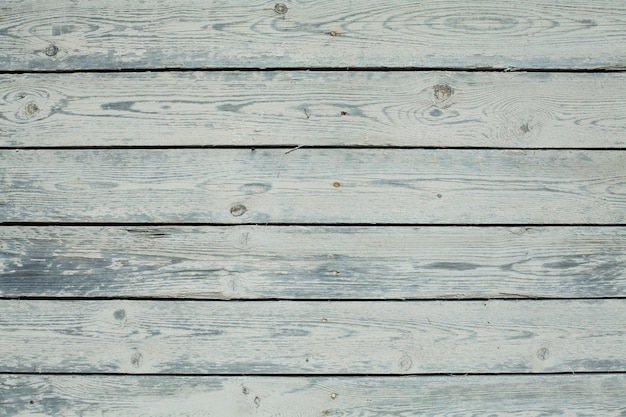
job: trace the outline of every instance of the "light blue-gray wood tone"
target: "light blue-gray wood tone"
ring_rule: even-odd
[[[78,146],[169,146],[175,145],[226,146],[414,146],[532,148],[624,148],[626,144],[626,78],[623,73],[557,73],[401,72],[280,72],[196,72],[48,74],[0,75],[0,146],[27,147]]]
[[[265,223],[365,223],[494,224],[626,224],[626,151],[481,150],[331,149],[191,149],[151,150],[0,150],[0,222],[120,222]]]
[[[104,376],[0,375],[0,417],[57,416],[105,417],[116,416],[186,417],[278,416],[320,417],[332,416],[376,417],[399,416],[443,416],[468,417],[485,416],[591,416],[622,417],[626,412],[626,375],[577,375],[473,376],[385,377],[230,377]]]
[[[12,227],[0,227],[0,297],[138,297],[224,299],[390,299],[540,298],[626,297],[626,227],[370,227],[226,226],[192,227],[141,226],[125,227]]]
[[[372,374],[602,372],[625,372],[626,365],[626,300],[557,300],[425,301],[421,302],[367,301],[160,301],[116,300],[112,301],[0,300],[0,372],[188,374]]]
[[[345,2],[326,0],[239,0],[210,2],[199,0],[129,2],[125,0],[74,1],[70,0],[19,0],[4,2],[0,24],[1,68],[7,70],[41,70],[153,68],[181,68],[346,67],[545,68],[593,69],[598,68],[624,68],[626,64],[626,4],[621,0],[588,1],[576,0],[505,2],[493,0],[475,0],[461,3],[449,0],[425,0],[418,3],[412,0],[365,0]]]
[[[0,417],[171,416],[354,416],[626,416],[626,3],[622,0],[424,1],[236,0],[141,0],[0,0]]]

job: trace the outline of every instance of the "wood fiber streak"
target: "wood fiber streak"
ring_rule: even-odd
[[[626,220],[626,151],[418,150],[298,149],[291,152],[280,149],[181,149],[177,150],[56,150],[0,151],[0,222],[106,222],[315,223],[563,224],[623,224]]]
[[[542,148],[576,148],[625,147],[624,126],[626,122],[626,78],[620,73],[548,74],[544,73],[365,72],[217,72],[159,73],[56,74],[0,75],[0,146],[27,147],[72,146],[252,146],[273,145],[328,146],[409,146]]]
[[[623,68],[626,63],[625,43],[626,8],[622,0],[610,0],[591,3],[585,0],[531,1],[505,3],[493,0],[477,0],[461,4],[455,1],[426,0],[419,3],[409,0],[342,2],[326,0],[286,0],[281,10],[275,1],[239,0],[227,2],[208,2],[200,0],[185,0],[168,3],[156,0],[148,0],[140,3],[117,0],[80,1],[62,0],[47,1],[22,0],[5,2],[0,23],[0,33],[3,50],[0,67],[10,71],[29,70],[199,68],[329,67],[342,68],[351,67],[540,68]]]
[[[273,227],[269,226],[191,227],[140,226],[136,227],[2,227],[0,247],[0,297],[138,297],[226,299],[353,299],[500,298],[549,297],[553,298],[626,297],[626,227],[422,227]]]
[[[3,399],[0,417],[49,416],[150,416],[154,417],[177,416],[251,416],[262,415],[312,417],[325,416],[381,417],[386,416],[461,416],[505,415],[524,417],[554,415],[570,417],[585,415],[620,417],[626,413],[626,403],[623,394],[626,390],[626,375],[503,376],[486,376],[377,378],[365,377],[348,378],[302,377],[287,378],[247,377],[91,376],[0,375],[0,395]]]
[[[112,301],[50,301],[4,300],[0,302],[0,372],[136,373],[183,374],[352,374],[617,372],[626,372],[626,300],[399,302],[292,302]]]

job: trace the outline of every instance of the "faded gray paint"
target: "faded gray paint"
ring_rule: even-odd
[[[538,73],[388,72],[308,72],[304,71],[241,72],[113,73],[0,75],[0,91],[5,99],[0,111],[0,146],[115,146],[222,145],[259,146],[263,145],[408,146],[542,148],[623,148],[626,144],[623,133],[626,84],[622,73],[573,73],[569,75]],[[441,104],[437,86],[454,91]]]
[[[622,68],[626,65],[624,24],[626,12],[623,2],[616,0],[604,1],[601,8],[582,0],[573,0],[548,4],[537,0],[520,3],[505,3],[489,0],[465,4],[452,1],[427,0],[417,4],[410,0],[390,0],[383,5],[373,0],[362,0],[357,4],[318,0],[301,3],[288,1],[286,14],[275,12],[275,2],[230,1],[227,5],[196,0],[186,0],[170,4],[151,2],[131,4],[121,0],[86,2],[51,1],[44,4],[33,0],[25,0],[4,9],[0,32],[4,46],[0,67],[10,70],[102,69],[117,68],[173,68],[360,67],[527,68]]]
[[[258,301],[242,302],[164,301],[115,301],[0,300],[0,309],[5,312],[0,318],[0,372],[31,372],[33,368],[48,372],[227,374],[392,374],[591,372],[626,371],[626,300],[562,300],[385,302],[377,301],[344,302]]]
[[[294,415],[309,417],[340,415],[349,416],[386,417],[390,415],[413,416],[456,416],[513,415],[523,417],[553,415],[566,416],[599,415],[610,417],[624,417],[626,406],[623,394],[626,390],[626,375],[573,375],[544,376],[451,376],[391,378],[381,377],[288,377],[240,377],[104,376],[0,375],[0,395],[3,399],[0,416],[20,417],[34,414],[49,416],[71,415],[92,416],[219,416]]]
[[[157,297],[224,299],[269,298],[304,299],[501,298],[546,297],[556,298],[623,297],[626,293],[626,229],[622,227],[534,227],[521,230],[502,227],[299,227],[295,226],[93,227],[53,227],[3,227],[0,251],[0,296],[11,297],[40,296],[73,297]],[[264,188],[256,185],[245,190]]]
[[[75,222],[272,223],[335,223],[524,224],[626,224],[626,152],[541,150],[353,149],[300,149],[287,153],[282,149],[268,149],[258,152],[245,149],[198,149],[154,150],[135,149],[131,150],[44,150],[0,151],[0,202],[0,222]],[[251,194],[244,184],[264,183],[264,192]]]

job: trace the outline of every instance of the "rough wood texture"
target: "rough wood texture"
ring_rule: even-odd
[[[170,3],[154,0],[139,3],[122,0],[77,1],[65,0],[48,1],[23,0],[7,2],[2,9],[0,32],[3,54],[0,58],[0,67],[9,70],[99,69],[124,68],[319,67],[440,67],[613,68],[626,66],[626,31],[626,6],[622,0],[607,0],[600,3],[577,0],[503,2],[492,0],[477,0],[460,4],[456,1],[427,0],[417,3],[412,0],[341,2],[322,0],[249,1],[211,2],[200,0],[186,0]]]
[[[12,75],[0,76],[0,146],[115,146],[222,145],[389,146],[498,147],[521,148],[574,148],[625,147],[626,103],[626,78],[623,73],[595,74],[406,72],[186,72],[182,73],[139,73]]]
[[[497,301],[415,302],[309,302],[267,301],[263,302],[135,301],[52,301],[2,300],[0,304],[0,372],[86,372],[218,374],[362,374],[463,373],[626,372],[626,300]]]
[[[626,297],[626,227],[514,227],[510,228],[452,227],[280,227],[263,226],[188,227],[1,227],[0,232],[0,297],[158,297],[220,299],[383,299],[551,297],[555,298]]]
[[[622,0],[526,0],[521,2],[429,0],[348,1],[312,0],[165,1],[161,0],[12,0],[0,5],[0,406],[2,416],[368,416],[587,415],[626,416],[626,72],[626,3]]]
[[[280,149],[111,150],[0,151],[0,222],[102,222],[321,223],[442,223],[448,224],[575,223],[623,224],[626,220],[626,151],[578,151],[428,150],[297,149],[291,152]]]
[[[626,414],[626,375],[499,376],[410,377],[304,378],[233,377],[99,376],[0,375],[0,417],[41,416],[150,416],[155,417],[188,416],[297,416],[304,417],[337,416],[384,417],[391,416],[493,416],[502,415],[523,417],[556,415],[565,416],[597,415],[620,417]]]

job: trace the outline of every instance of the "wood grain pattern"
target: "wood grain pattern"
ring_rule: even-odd
[[[543,224],[584,223],[623,224],[626,220],[626,152],[584,151],[427,150],[299,149],[292,152],[281,149],[211,149],[138,150],[38,150],[0,151],[0,222],[146,222],[273,223],[400,223],[491,224],[532,223]]]
[[[121,0],[80,2],[68,0],[55,0],[44,3],[34,0],[20,0],[4,4],[0,24],[3,49],[0,65],[5,70],[111,69],[120,68],[331,67],[389,67],[504,68],[513,67],[536,68],[623,68],[626,64],[625,44],[626,6],[619,0],[590,3],[584,0],[532,1],[504,3],[493,0],[477,0],[463,4],[453,1],[426,0],[417,4],[411,0],[339,2],[328,0],[271,2],[240,0],[225,2],[186,0],[170,3],[154,0],[132,3]]]
[[[314,417],[323,416],[452,416],[505,415],[522,417],[555,415],[569,417],[585,415],[622,416],[626,413],[626,403],[623,394],[626,390],[626,376],[622,374],[608,375],[507,376],[411,377],[358,377],[354,378],[296,377],[226,377],[104,376],[0,375],[1,417],[41,416],[150,416],[155,417],[188,416],[253,416],[260,415]]]
[[[212,299],[352,299],[500,298],[547,297],[555,298],[626,297],[626,227],[489,227],[276,227],[266,226],[196,227],[1,227],[0,258],[0,297],[144,297]]]
[[[440,72],[186,72],[182,73],[138,73],[11,75],[0,76],[0,146],[199,146],[250,146],[273,145],[312,146],[432,146],[455,147],[564,148],[625,147],[626,78],[624,74],[468,73]]]
[[[626,372],[626,300],[497,301],[417,302],[335,302],[252,301],[248,302],[190,301],[68,301],[2,300],[0,304],[0,372],[23,372],[205,374],[366,374],[608,372]]]
[[[626,89],[625,74],[600,71],[626,69],[626,5],[623,1],[531,0],[520,2],[425,0],[334,2],[327,0],[234,1],[12,0],[0,5],[0,395],[0,416],[329,416],[626,415]]]
[[[297,146],[430,146],[441,147],[578,148],[625,147],[626,139],[623,133],[626,122],[626,77],[621,73],[577,73],[571,74],[525,73],[385,72],[162,72],[158,73],[53,74],[0,75],[0,146],[27,147],[67,146],[234,146],[288,145]]]

